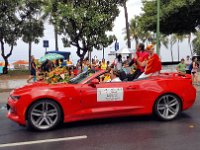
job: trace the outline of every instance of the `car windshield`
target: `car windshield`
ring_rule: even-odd
[[[77,84],[88,78],[97,71],[93,70],[87,70],[89,71],[85,71],[81,73],[75,77],[71,79],[68,83],[71,84]]]

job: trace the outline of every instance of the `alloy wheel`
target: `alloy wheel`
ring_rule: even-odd
[[[157,100],[157,101],[155,110],[157,115],[162,119],[167,120],[171,120],[175,118],[179,113],[181,108],[181,104],[179,98],[176,96],[171,94],[167,94],[162,96]]]

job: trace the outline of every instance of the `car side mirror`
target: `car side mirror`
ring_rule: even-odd
[[[95,85],[99,84],[99,80],[97,79],[93,79],[90,83],[91,86],[95,86]]]

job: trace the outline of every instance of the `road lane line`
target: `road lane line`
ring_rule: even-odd
[[[0,144],[0,148],[10,147],[19,146],[29,145],[36,144],[46,143],[55,142],[65,141],[76,140],[85,139],[88,137],[85,135],[81,136],[68,137],[64,138],[50,139],[41,140],[33,141],[22,142],[14,143]]]

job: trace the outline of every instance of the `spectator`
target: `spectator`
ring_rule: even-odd
[[[106,64],[105,59],[102,59],[101,65],[101,69],[104,70],[108,69],[107,68],[107,62]]]
[[[62,67],[66,67],[66,63],[62,58],[60,61],[60,66]]]
[[[180,63],[177,65],[176,70],[177,70],[179,74],[184,75],[186,74],[186,67],[185,60],[182,58]]]
[[[47,59],[41,66],[41,70],[44,72],[48,72],[52,71],[54,67],[54,63],[50,60]]]
[[[131,66],[130,68],[129,65],[128,61],[124,61],[126,62],[123,62],[123,66],[122,69],[126,74],[126,75],[130,74],[131,70]]]
[[[95,70],[96,66],[96,62],[95,59],[92,59],[91,69],[94,70]]]
[[[143,74],[140,75],[139,78],[143,78],[148,77],[153,75],[157,75],[160,71],[162,67],[161,64],[159,56],[155,53],[154,52],[154,45],[150,44],[151,45],[148,45],[146,49],[149,53],[149,58],[148,60]]]
[[[66,62],[67,66],[69,66],[73,65],[72,61],[68,58]]]
[[[111,73],[111,68],[108,67],[105,74],[102,76],[100,76],[100,82],[110,82],[111,80],[111,76],[110,71]]]
[[[83,60],[83,65],[82,63],[83,68],[83,72],[87,71],[88,69],[87,61],[85,60]]]
[[[115,69],[117,70],[121,70],[122,68],[122,57],[120,53],[116,58],[114,62]]]
[[[31,66],[30,75],[27,81],[27,83],[31,82],[29,81],[33,79],[33,82],[37,81],[36,80],[36,67],[35,60],[34,56],[31,56],[31,65],[30,63]]]
[[[81,66],[80,61],[77,61],[75,73],[73,74],[78,75],[80,72],[81,74]]]
[[[192,60],[192,68],[191,72],[193,84],[199,85],[198,80],[198,71],[199,65],[197,61],[197,57],[193,57]]]
[[[107,70],[108,68],[109,66],[110,68],[110,61],[107,61]]]
[[[190,56],[187,56],[185,61],[186,67],[186,74],[191,74],[191,71],[189,67],[192,62],[190,58]]]
[[[128,55],[127,57],[127,61],[129,65],[130,64],[132,60],[131,59]]]

